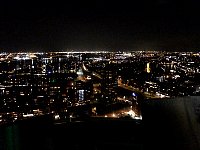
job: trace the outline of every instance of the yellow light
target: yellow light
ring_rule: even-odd
[[[147,63],[147,73],[150,73],[150,63]]]

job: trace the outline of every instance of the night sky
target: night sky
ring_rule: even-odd
[[[199,0],[134,0],[123,0],[119,1],[115,0],[68,0],[65,2],[57,0],[53,1],[40,0],[2,0],[0,3],[0,51],[26,51],[30,50],[35,51],[56,51],[72,49],[77,50],[112,50],[116,51],[121,50],[168,50],[172,51],[181,50],[200,50],[200,4]]]

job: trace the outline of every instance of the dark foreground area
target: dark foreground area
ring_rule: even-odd
[[[6,127],[2,127],[1,132],[1,149],[18,150],[59,150],[63,149],[76,150],[80,150],[84,149],[91,150],[97,150],[120,149],[125,149],[129,150],[133,149],[140,150],[142,149],[141,138],[141,125],[133,120],[123,120],[125,119],[118,120],[108,119],[96,118],[86,121],[64,122],[53,123],[51,122],[42,122],[34,120],[24,121],[12,126]]]
[[[80,150],[84,149],[91,150],[108,150],[112,149],[129,150],[147,150],[151,149],[156,150],[167,150],[171,149],[192,150],[200,150],[200,97],[185,97],[183,98],[177,98],[165,100],[148,100],[143,102],[142,107],[142,114],[143,118],[142,122],[138,122],[129,118],[119,119],[97,118],[87,118],[87,120],[67,122],[58,122],[56,123],[49,119],[44,118],[21,121],[13,125],[7,126],[2,126],[0,129],[0,149],[7,150],[64,150],[62,149],[71,150]]]

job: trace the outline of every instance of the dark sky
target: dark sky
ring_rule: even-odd
[[[68,0],[65,2],[57,0],[53,1],[39,0],[1,0],[0,5],[0,50],[2,51],[41,50],[52,51],[59,50],[74,49],[93,50],[97,49],[124,50],[169,50],[173,51],[178,50],[200,50],[200,4],[199,0],[129,0],[123,0],[119,1],[115,0]]]

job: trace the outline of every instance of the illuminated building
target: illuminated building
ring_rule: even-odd
[[[93,89],[93,86],[91,81],[85,82],[79,80],[77,81],[76,82],[76,97],[77,101],[81,101],[90,100],[91,97],[93,93],[92,94]]]
[[[102,74],[100,74],[102,78],[101,82],[101,86],[102,100],[107,103],[115,101],[117,97],[116,89],[118,86],[117,77],[117,73],[114,67],[115,67],[114,64],[109,64],[107,61],[106,64],[102,69],[100,72]]]
[[[147,68],[146,69],[147,73],[150,73],[150,63],[147,63]]]

